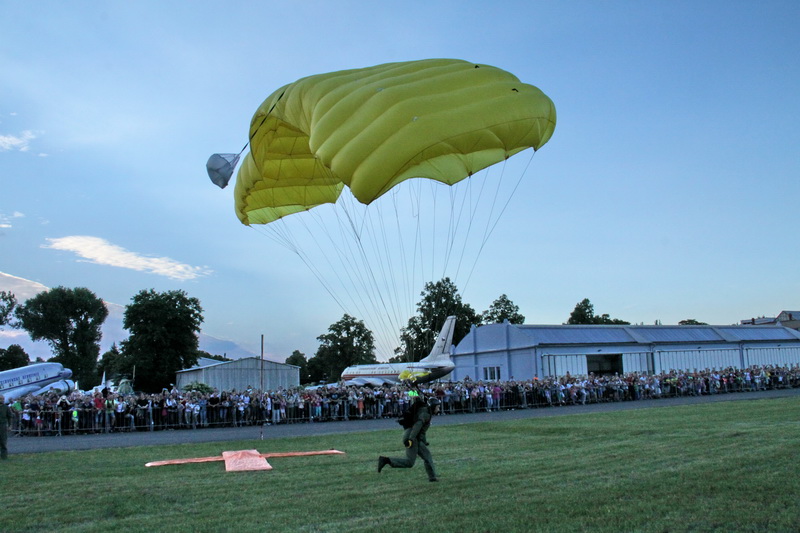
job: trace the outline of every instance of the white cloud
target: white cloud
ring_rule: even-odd
[[[0,339],[4,339],[3,340],[5,344],[13,343],[19,339],[27,338],[28,334],[24,331],[18,330],[0,330]]]
[[[47,239],[50,243],[41,247],[46,248],[72,252],[91,263],[130,269],[155,274],[182,281],[195,279],[210,274],[212,271],[204,267],[198,267],[187,265],[165,257],[150,257],[126,250],[101,238],[89,236],[69,236],[60,238]]]
[[[48,290],[48,288],[40,283],[15,276],[0,271],[0,291],[10,291],[17,297],[18,301],[23,301],[28,299],[43,291]]]
[[[12,223],[12,219],[17,218],[23,218],[25,215],[19,212],[15,212],[11,215],[7,215],[3,213],[0,213],[0,229],[8,229],[13,227]]]
[[[33,132],[27,130],[22,132],[19,136],[11,135],[0,135],[0,151],[7,151],[14,150],[23,151],[28,151],[30,147],[30,142],[37,137]]]

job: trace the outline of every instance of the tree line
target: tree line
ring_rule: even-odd
[[[136,389],[147,391],[157,391],[171,383],[177,371],[195,365],[199,355],[197,334],[203,321],[202,308],[198,299],[189,296],[182,290],[159,292],[152,289],[140,291],[125,308],[123,325],[130,335],[119,347],[115,345],[98,360],[100,350],[101,328],[108,315],[108,310],[104,302],[89,289],[57,287],[38,294],[23,303],[18,303],[13,293],[0,291],[0,326],[8,326],[25,330],[34,341],[46,341],[55,355],[49,360],[62,364],[73,371],[73,380],[84,385],[97,383],[103,371],[109,376],[127,376],[135,378]],[[0,350],[0,371],[29,364],[28,355],[16,344]]]
[[[400,331],[400,345],[388,362],[416,362],[428,355],[447,317],[453,315],[457,316],[453,341],[456,345],[468,332],[472,326],[506,321],[516,324],[522,324],[526,318],[519,312],[519,307],[504,294],[499,297],[483,313],[478,313],[468,304],[463,301],[455,284],[447,277],[439,281],[426,283],[417,306],[417,314],[410,318],[406,326]],[[336,381],[347,366],[379,363],[376,357],[373,335],[362,321],[346,314],[340,320],[330,326],[327,333],[316,338],[321,343],[315,354],[307,359],[304,353],[296,350],[285,362],[300,367],[301,383]]]
[[[88,289],[57,287],[38,294],[23,303],[17,302],[13,293],[0,291],[0,326],[8,326],[25,330],[33,340],[47,342],[54,354],[51,360],[71,369],[75,380],[82,384],[96,384],[103,372],[110,378],[133,377],[137,390],[158,391],[172,383],[176,372],[194,365],[200,356],[225,360],[226,358],[199,351],[197,334],[203,321],[202,308],[198,300],[179,290],[159,293],[151,289],[140,291],[125,308],[123,326],[129,333],[129,337],[100,356],[101,327],[109,314],[104,302]],[[472,324],[508,321],[520,324],[525,320],[518,307],[504,294],[494,301],[487,311],[478,313],[462,300],[455,285],[446,278],[438,282],[426,284],[418,308],[418,314],[410,319],[399,335],[401,343],[391,361],[418,361],[428,353],[447,316],[455,314],[458,318],[454,339],[456,343],[467,334]],[[377,363],[373,334],[362,321],[346,314],[317,339],[321,345],[310,359],[297,349],[285,362],[299,366],[303,382],[337,379],[345,367],[355,364]],[[29,357],[18,344],[0,350],[0,371],[29,364]]]
[[[137,390],[158,391],[172,383],[176,372],[195,365],[200,356],[227,361],[223,356],[209,354],[198,349],[198,335],[203,319],[203,310],[198,299],[189,296],[182,290],[159,292],[152,289],[139,291],[125,308],[123,326],[129,333],[129,337],[100,356],[101,325],[109,315],[105,303],[88,289],[57,287],[38,294],[20,304],[12,293],[0,291],[0,325],[24,329],[34,341],[47,341],[55,355],[50,359],[71,369],[75,380],[83,384],[97,383],[102,372],[110,378],[128,377],[134,379]],[[517,305],[504,294],[494,300],[487,310],[480,313],[463,301],[455,284],[447,277],[439,281],[426,283],[417,306],[417,312],[400,331],[400,345],[389,362],[417,362],[428,354],[447,316],[457,316],[453,342],[457,345],[474,325],[508,322],[512,324],[523,324],[525,320]],[[377,363],[373,334],[362,321],[346,313],[342,318],[330,326],[327,332],[317,337],[320,345],[311,358],[296,349],[284,362],[300,367],[301,383],[336,381],[345,368],[352,365]],[[577,303],[566,324],[630,324],[605,314],[596,314],[588,298]],[[0,349],[0,371],[29,364],[28,356],[18,344]],[[680,324],[704,324],[690,318]]]

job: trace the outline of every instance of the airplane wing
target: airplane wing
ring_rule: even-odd
[[[352,379],[344,381],[346,385],[362,386],[371,386],[378,387],[383,385],[387,383],[394,383],[391,381],[380,378],[366,377],[357,377]]]
[[[39,389],[36,395],[42,395],[50,392],[58,394],[58,395],[67,394],[75,389],[75,383],[71,380],[62,380],[49,384]]]
[[[38,385],[34,385],[30,386],[22,386],[13,388],[3,393],[7,402],[37,392],[41,387]]]

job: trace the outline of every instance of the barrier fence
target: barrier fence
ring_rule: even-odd
[[[196,393],[117,396],[112,394],[105,398],[84,396],[76,397],[26,398],[25,402],[12,403],[12,430],[18,436],[58,436],[95,433],[192,429],[269,424],[311,423],[349,420],[399,417],[408,407],[408,389],[400,386],[374,388],[338,386],[330,388],[262,393],[255,391],[207,396]],[[466,381],[429,384],[426,393],[441,400],[441,415],[609,402],[734,393],[800,387],[800,367],[766,371],[755,369],[725,371],[673,371],[662,375],[631,374],[623,376],[555,376],[540,380],[481,382]]]

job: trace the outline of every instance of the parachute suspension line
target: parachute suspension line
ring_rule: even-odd
[[[377,307],[374,286],[369,281],[373,276],[369,271],[370,267],[369,260],[366,256],[361,240],[361,232],[360,225],[351,211],[346,206],[349,197],[345,194],[335,206],[329,206],[335,217],[335,224],[326,224],[324,220],[318,218],[321,233],[327,235],[334,255],[338,256],[340,263],[344,265],[347,278],[346,284],[338,274],[339,268],[334,267],[330,269],[338,276],[342,286],[353,305],[361,316],[359,318],[366,318],[375,317],[374,311]],[[339,236],[338,240],[333,238],[333,230],[337,230]]]
[[[465,283],[465,290],[470,281],[476,267],[479,258],[489,238],[495,229],[500,219],[509,205],[511,200],[531,165],[534,156],[537,151],[534,150],[523,170],[520,174],[510,193],[493,223],[489,220],[487,223],[488,232],[485,232],[484,237],[481,243],[475,260]],[[508,160],[507,157],[503,164],[503,173],[505,173],[505,167]],[[488,227],[490,223],[492,227]]]
[[[511,200],[531,165],[533,158],[536,153],[535,149],[529,158],[525,167],[521,173],[511,192],[508,196],[491,228],[485,237],[481,246],[481,250],[493,232],[511,201]]]
[[[463,236],[463,244],[461,248],[458,261],[453,279],[456,284],[469,241],[469,237],[475,215],[474,205],[478,202],[472,202],[472,193],[475,182],[473,178],[474,175],[471,175],[463,181],[464,187],[451,187],[451,219],[453,224],[452,235],[452,247],[454,251],[461,221],[466,213],[467,219],[467,228]],[[464,189],[462,198],[459,203],[457,191],[462,188]],[[460,204],[458,211],[458,216],[454,218],[456,210],[456,204]],[[449,253],[448,258],[447,264],[449,264]],[[488,174],[488,170],[484,174]]]
[[[401,270],[396,264],[394,258],[400,256],[403,246],[402,239],[392,239],[392,228],[388,227],[387,223],[390,219],[391,212],[395,212],[396,221],[396,192],[393,190],[388,193],[392,195],[384,199],[388,206],[384,207],[384,200],[371,205],[376,207],[378,227],[376,242],[381,245],[382,253],[376,252],[380,268],[383,276],[382,280],[387,294],[387,302],[390,306],[386,310],[388,319],[393,330],[399,332],[402,321],[398,298],[399,294],[398,284],[402,281]],[[392,241],[396,242],[396,249],[392,247]]]
[[[306,266],[319,281],[334,300],[343,310],[347,309],[342,300],[325,276],[323,275],[319,265],[309,257],[308,253],[298,244],[298,240],[295,236],[287,221],[283,218],[265,226],[265,234],[297,255]],[[305,220],[294,219],[293,222],[300,224],[304,227],[307,234],[316,242],[316,237],[315,232],[311,230]],[[327,255],[323,254],[327,262],[329,262]],[[338,268],[334,270],[338,274]]]
[[[481,206],[487,184],[490,180],[490,174],[492,169],[491,167],[482,171],[480,182],[480,186],[476,192],[473,179],[466,180],[468,183],[462,203],[462,210],[467,206],[468,217],[467,228],[464,234],[464,243],[462,247],[454,278],[454,282],[458,279],[466,256],[467,250],[470,244],[470,237],[477,218],[478,207]],[[472,269],[477,262],[477,255],[473,261]],[[497,180],[496,188],[500,187],[501,181]],[[464,287],[461,290],[463,296]]]
[[[357,221],[344,209],[339,209],[333,205],[324,205],[308,211],[301,217],[290,216],[276,220],[262,228],[251,227],[295,254],[306,266],[343,312],[355,314],[360,318],[375,319],[379,305],[375,300],[376,291],[367,281],[371,276],[363,271],[369,267],[368,259],[359,259]],[[379,343],[392,349],[395,341],[390,340],[384,330],[373,331],[377,336],[382,333],[383,339],[376,339]],[[304,245],[294,230],[299,230],[304,240],[309,241]],[[308,253],[316,251],[314,258]]]
[[[309,227],[303,220],[302,222],[309,236],[314,242],[328,267],[327,271],[332,273],[345,293],[356,308],[363,312],[348,287],[355,286],[353,275],[355,265],[349,259],[342,246],[334,239],[332,231],[337,227],[342,226],[334,206],[321,206],[332,212],[338,223],[335,227],[330,227],[322,217],[323,210],[309,211],[309,218],[314,220],[319,231]],[[318,235],[326,237],[330,244],[331,252],[326,254],[326,245],[318,239]],[[340,274],[339,262],[345,267],[344,272],[347,280]],[[342,306],[344,311],[348,312],[349,306]],[[338,263],[334,264],[333,258],[338,257]]]
[[[448,265],[456,243],[456,230],[458,226],[458,221],[463,213],[463,200],[461,203],[461,208],[456,215],[456,207],[458,198],[457,189],[454,187],[449,187],[450,211],[448,221],[447,243],[445,253],[443,260],[443,277]],[[466,180],[465,189],[469,187],[472,174]]]
[[[359,239],[359,245],[362,249],[362,255],[369,267],[370,279],[378,300],[380,301],[381,307],[376,309],[376,317],[383,325],[385,329],[396,329],[397,318],[396,309],[391,304],[389,297],[389,281],[392,275],[391,260],[392,254],[387,242],[380,200],[377,204],[373,203],[366,207],[363,227],[364,236],[375,245],[364,246],[364,241]],[[373,258],[368,258],[368,250],[374,254]]]
[[[332,291],[329,285],[316,269],[306,254],[302,252],[295,242],[292,241],[287,228],[283,228],[287,231],[281,231],[276,228],[257,228],[251,225],[250,227],[296,254],[318,280],[326,291],[343,310],[346,309],[337,294]],[[272,224],[281,223],[281,221],[276,221]]]
[[[425,266],[427,261],[426,256],[426,247],[424,227],[424,216],[425,212],[423,204],[423,194],[422,189],[424,185],[430,187],[431,183],[423,184],[423,181],[417,181],[414,185],[415,194],[413,200],[415,204],[415,251],[414,256],[415,260],[413,269],[415,286],[418,286],[430,280],[433,276],[433,272],[426,274]],[[436,206],[432,196],[432,204],[429,211],[435,216]],[[434,232],[429,231],[427,235],[435,235]],[[419,280],[416,279],[418,274]]]
[[[397,325],[396,331],[400,332],[411,315],[412,298],[409,293],[412,286],[409,276],[409,271],[406,250],[406,245],[403,234],[398,201],[399,190],[393,188],[391,197],[392,203],[392,208],[394,215],[395,231],[398,236],[397,242],[399,246],[397,250],[399,275],[394,279],[395,289],[394,299],[397,303],[398,308]],[[407,297],[408,301],[404,301]]]
[[[365,304],[363,295],[372,296],[370,291],[359,290],[359,281],[366,277],[358,275],[361,269],[359,261],[353,261],[354,254],[347,254],[347,248],[352,246],[352,241],[341,237],[337,240],[334,236],[337,227],[341,235],[343,223],[340,214],[333,205],[324,205],[310,210],[300,217],[290,216],[278,219],[266,225],[260,232],[298,256],[340,308],[346,313],[355,308],[362,316],[366,314],[365,310],[371,307]],[[314,242],[314,246],[302,246],[292,227],[303,230],[304,234]],[[330,212],[335,218],[335,224],[327,223],[322,217],[322,213]],[[322,260],[314,260],[308,253],[314,249],[318,250]],[[311,227],[310,222],[315,223],[321,231]],[[324,241],[323,237],[327,237],[329,247]],[[339,265],[332,261],[338,257]],[[338,290],[333,281],[338,281]]]
[[[434,181],[428,181],[424,184],[429,190],[428,196],[431,200],[430,217],[430,235],[429,242],[422,248],[421,253],[425,254],[429,253],[429,257],[425,256],[425,263],[429,263],[430,267],[427,271],[423,268],[421,272],[423,282],[432,281],[439,281],[434,279],[437,271],[437,261],[439,245],[438,238],[440,231],[439,210],[439,183]],[[421,229],[425,225],[425,221],[422,216],[425,210],[422,210],[419,221]],[[420,197],[420,202],[422,201],[422,197]],[[426,235],[422,234],[423,238]]]
[[[385,273],[385,268],[380,253],[376,252],[374,258],[370,257],[368,249],[374,249],[365,244],[365,239],[376,241],[375,230],[373,219],[373,205],[359,207],[355,205],[353,197],[348,195],[344,199],[340,197],[340,208],[345,215],[346,221],[341,224],[352,236],[351,242],[355,243],[356,251],[361,260],[358,270],[363,274],[357,277],[360,285],[371,305],[371,310],[368,314],[373,322],[382,324],[381,334],[387,347],[391,350],[392,342],[388,340],[387,330],[392,328],[391,312],[384,296],[386,291],[381,289],[382,285],[379,281],[376,271]],[[358,211],[363,211],[363,216],[359,221],[357,217]],[[373,266],[374,261],[377,266]]]
[[[348,287],[352,288],[352,293],[348,290],[348,294],[360,313],[359,319],[366,319],[367,323],[374,322],[376,318],[380,318],[380,314],[375,312],[379,307],[373,280],[374,276],[370,271],[371,266],[362,242],[358,221],[354,219],[355,214],[348,211],[342,206],[335,207],[338,233],[341,246],[335,248],[340,257],[342,264],[350,266],[346,270],[349,283]],[[381,334],[383,330],[373,331],[376,336]],[[379,339],[375,339],[382,343],[386,341]]]

